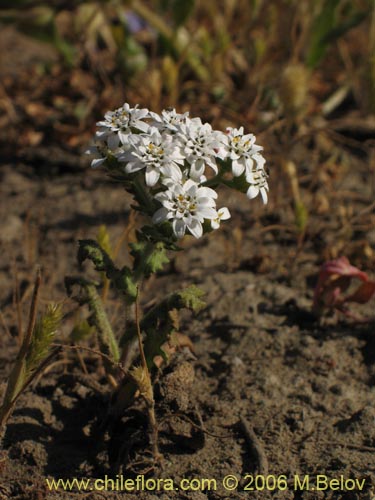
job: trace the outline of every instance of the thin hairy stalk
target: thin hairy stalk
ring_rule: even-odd
[[[96,328],[101,351],[109,355],[112,362],[111,364],[105,363],[105,368],[107,373],[111,373],[113,366],[112,367],[113,362],[117,363],[119,361],[120,355],[118,344],[105,310],[102,300],[97,290],[96,283],[83,279],[73,277],[65,278],[65,284],[67,289],[68,295],[72,296],[73,288],[78,286],[79,293],[73,297],[80,305],[87,304],[91,313],[90,324],[94,325]],[[100,272],[104,271],[101,267]]]
[[[67,349],[74,350],[78,352],[81,351],[85,351],[96,355],[102,358],[120,370],[123,375],[126,376],[128,371],[124,370],[124,369],[120,363],[116,362],[109,356],[98,350],[97,350],[87,347],[76,345],[66,345],[55,343],[57,344],[53,344],[54,346],[59,347],[63,349]]]
[[[113,331],[108,319],[107,315],[104,310],[103,305],[97,292],[95,286],[87,286],[87,292],[89,303],[90,310],[94,311],[96,321],[96,325],[100,333],[100,337],[104,345],[109,346],[109,351],[112,355],[114,361],[118,361],[119,357],[119,352],[117,342],[114,335]]]
[[[142,384],[136,379],[139,385],[141,392],[147,403],[149,423],[151,431],[151,442],[154,459],[158,461],[162,458],[158,446],[158,427],[155,412],[155,404],[153,388],[146,358],[144,351],[140,324],[139,311],[139,287],[135,304],[135,318],[140,357],[142,369]]]

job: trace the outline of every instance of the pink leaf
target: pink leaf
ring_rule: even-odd
[[[342,311],[344,303],[348,302],[367,303],[375,293],[375,282],[370,281],[367,274],[351,264],[347,258],[343,256],[337,259],[324,263],[320,270],[317,284],[314,293],[314,308],[319,314],[325,309],[336,309]],[[345,297],[344,293],[348,289],[353,278],[361,281],[362,283],[354,293]]]
[[[334,275],[336,274],[340,276],[344,276],[355,277],[363,281],[368,281],[368,277],[366,273],[362,272],[361,270],[354,266],[352,266],[347,258],[343,256],[337,259],[330,261],[326,262],[322,267],[324,274],[329,275]]]
[[[369,281],[362,283],[356,291],[345,299],[345,302],[356,302],[362,304],[368,302],[375,293],[375,282]]]

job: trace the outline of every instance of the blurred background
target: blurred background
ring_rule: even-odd
[[[82,155],[93,135],[96,123],[107,110],[119,107],[125,101],[158,111],[166,107],[174,107],[210,122],[216,129],[243,125],[246,132],[253,132],[263,147],[270,173],[271,196],[267,221],[276,231],[281,224],[299,245],[308,235],[322,259],[337,256],[343,251],[370,267],[374,265],[373,203],[375,191],[375,2],[371,0],[185,0],[84,1],[58,0],[47,2],[28,0],[0,0],[0,143],[2,163],[31,165],[39,175],[66,173],[89,168],[89,160]],[[340,240],[334,236],[336,229],[341,231]]]
[[[0,72],[1,76],[0,101],[2,147],[11,155],[17,155],[23,147],[57,144],[71,151],[87,142],[98,120],[106,110],[120,106],[125,100],[160,111],[164,107],[176,107],[181,111],[187,109],[220,127],[228,124],[245,126],[250,131],[263,132],[271,127],[282,132],[279,119],[302,120],[318,116],[338,118],[343,112],[355,111],[357,118],[374,114],[375,107],[375,5],[373,0],[142,0],[128,1],[110,0],[102,2],[62,0],[39,2],[32,0],[1,0],[0,5]]]

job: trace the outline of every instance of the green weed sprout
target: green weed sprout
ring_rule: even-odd
[[[143,281],[159,271],[169,262],[168,253],[179,250],[178,243],[186,234],[198,238],[220,227],[221,222],[230,219],[229,208],[217,206],[219,185],[224,185],[245,193],[250,200],[260,195],[266,204],[268,200],[268,187],[264,158],[253,134],[245,134],[243,128],[228,128],[225,133],[213,130],[210,124],[202,122],[200,118],[190,118],[188,113],[180,114],[174,110],[165,110],[160,114],[126,104],[116,110],[107,112],[103,120],[99,122],[94,145],[87,151],[93,155],[92,168],[101,167],[132,194],[135,202],[133,207],[149,220],[136,234],[136,241],[129,244],[133,265],[117,268],[105,237],[101,234],[102,246],[96,240],[83,240],[79,242],[78,259],[80,263],[89,260],[122,298],[128,313],[126,333],[118,341],[107,318],[98,289],[99,283],[80,278],[70,277],[66,279],[67,291],[81,304],[88,304],[91,314],[89,322],[96,327],[100,347],[106,359],[114,363],[104,363],[109,378],[119,382],[111,413],[119,418],[139,393],[148,405],[152,445],[155,458],[159,457],[152,378],[156,368],[155,359],[167,359],[166,347],[176,329],[176,313],[185,307],[196,312],[204,307],[202,291],[193,286],[164,298],[142,317],[139,311],[139,296]],[[139,359],[129,361],[129,346],[138,342]],[[117,369],[121,362],[121,370]]]

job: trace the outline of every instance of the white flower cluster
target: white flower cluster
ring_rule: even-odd
[[[180,114],[174,110],[164,110],[160,115],[146,109],[132,108],[126,102],[121,108],[106,113],[103,121],[97,123],[98,129],[94,146],[87,151],[94,155],[91,167],[98,167],[111,158],[117,160],[119,168],[128,174],[143,171],[146,185],[152,195],[161,205],[152,216],[155,224],[170,220],[176,238],[182,238],[187,231],[197,238],[201,237],[204,230],[203,225],[206,220],[212,229],[218,229],[221,220],[230,219],[228,207],[216,208],[217,191],[205,185],[208,181],[205,174],[210,175],[210,181],[217,176],[218,182],[222,181],[221,174],[231,171],[233,179],[242,176],[247,190],[247,196],[251,199],[260,194],[264,203],[267,203],[267,175],[264,169],[265,160],[261,153],[262,147],[255,144],[256,137],[252,134],[244,134],[244,129],[227,128],[226,133],[213,130],[210,124],[202,122],[200,118],[190,118],[188,113]]]

